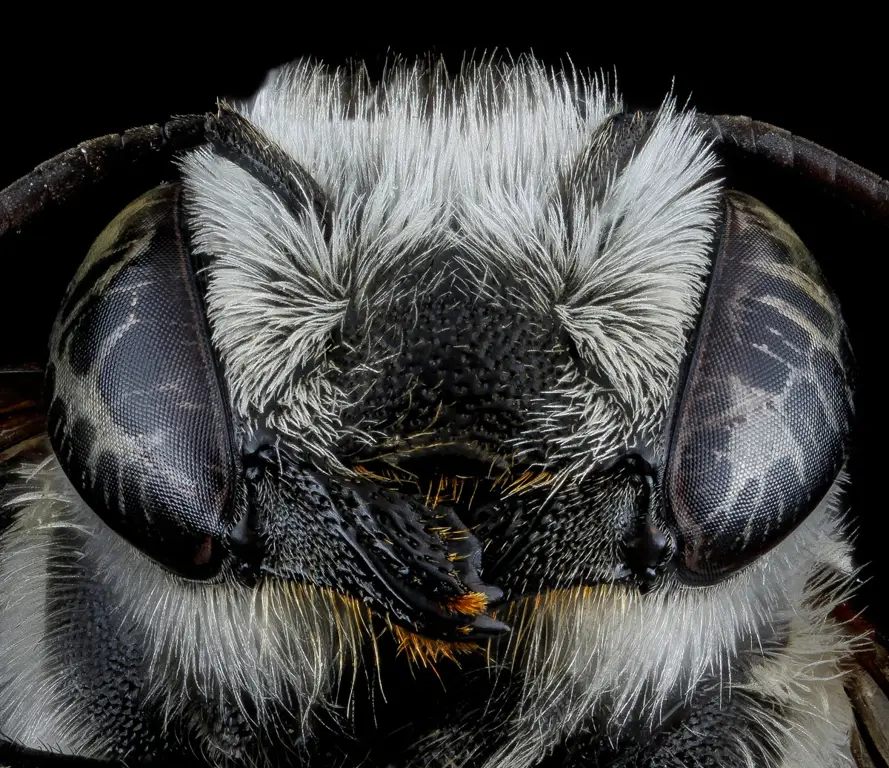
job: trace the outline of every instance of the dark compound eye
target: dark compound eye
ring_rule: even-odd
[[[818,505],[836,479],[847,456],[852,409],[851,354],[837,300],[826,285],[811,255],[789,227],[764,205],[744,194],[727,193],[724,229],[716,254],[712,277],[686,379],[676,411],[665,478],[666,500],[679,534],[680,575],[691,583],[712,583],[731,575],[779,543]]]
[[[47,393],[50,404],[48,426],[52,443],[64,471],[85,501],[107,524],[148,555],[175,572],[197,579],[214,574],[221,560],[223,535],[231,523],[236,474],[227,416],[193,272],[178,226],[178,186],[165,186],[147,193],[123,211],[97,240],[71,285],[52,334]]]

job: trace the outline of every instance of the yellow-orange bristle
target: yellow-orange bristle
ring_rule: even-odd
[[[449,598],[444,604],[451,610],[462,615],[475,616],[484,612],[487,607],[488,601],[487,596],[482,593],[476,592],[472,592]]]
[[[432,667],[441,659],[446,659],[459,665],[458,655],[464,655],[479,649],[478,644],[471,642],[448,642],[427,638],[409,631],[397,625],[391,625],[391,630],[398,643],[398,653],[405,653],[411,663],[428,667]]]
[[[379,469],[371,469],[363,464],[358,464],[353,466],[353,471],[358,475],[378,482],[390,484],[402,484],[415,482],[413,475],[397,468],[389,466]]]
[[[505,495],[509,496],[527,491],[533,488],[550,483],[552,479],[551,473],[543,471],[538,473],[527,471],[507,486],[505,490]]]
[[[474,485],[471,497],[469,502],[468,507],[471,508],[479,485],[479,480],[475,479]]]

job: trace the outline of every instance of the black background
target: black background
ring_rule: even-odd
[[[221,36],[181,30],[174,21],[139,35],[141,20],[130,21],[124,34],[98,31],[28,39],[35,27],[7,27],[0,45],[2,84],[0,188],[52,155],[89,138],[181,114],[213,110],[216,97],[245,98],[260,84],[267,69],[301,56],[312,56],[337,65],[353,58],[366,59],[372,72],[379,71],[390,52],[412,57],[431,51],[442,55],[456,68],[467,50],[532,51],[551,65],[569,59],[580,69],[613,73],[629,106],[656,107],[670,90],[702,112],[744,114],[782,127],[827,147],[889,178],[889,144],[883,112],[889,108],[889,66],[882,52],[885,42],[865,38],[868,22],[849,33],[827,17],[816,35],[793,29],[766,36],[758,26],[739,43],[724,37],[725,28],[700,39],[672,40],[659,50],[633,39],[634,8],[611,24],[609,33],[591,32],[586,40],[553,42],[553,37],[444,41],[429,33],[348,40],[334,32],[293,34],[269,34],[275,19],[228,19],[228,30]],[[753,170],[740,172],[754,192],[779,211],[808,243],[841,297],[859,364],[859,391],[852,507],[864,534],[860,537],[862,558],[884,563],[885,474],[884,420],[885,266],[889,252],[889,226],[882,228],[783,177]],[[0,251],[0,291],[5,298],[0,311],[0,359],[39,356],[39,341],[51,316],[55,288],[39,291],[41,285],[63,283],[81,258],[96,226],[84,216],[85,235],[76,216],[57,225],[38,258],[32,249],[4,246]],[[872,605],[885,613],[883,594],[889,580],[881,577],[864,595]],[[564,27],[576,28],[581,21],[563,20]]]

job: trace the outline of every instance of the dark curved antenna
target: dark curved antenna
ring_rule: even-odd
[[[797,172],[803,178],[831,191],[839,198],[855,206],[873,218],[889,223],[889,181],[821,146],[778,127],[743,116],[721,115],[714,116],[701,114],[698,118],[700,126],[710,138],[727,149],[733,149],[749,156],[759,156],[771,163]]]
[[[331,211],[330,201],[312,176],[278,145],[226,102],[220,101],[218,105],[218,114],[206,124],[206,141],[218,154],[239,166],[262,184],[274,191],[294,216],[298,218],[308,210],[313,212],[328,240],[332,227],[330,219]]]
[[[330,228],[328,201],[318,185],[304,169],[227,104],[220,101],[217,114],[191,115],[175,118],[162,125],[148,125],[86,141],[47,160],[0,192],[0,237],[11,231],[21,231],[34,218],[51,207],[75,201],[102,182],[135,170],[140,162],[160,159],[205,143],[211,145],[216,152],[239,165],[276,192],[296,215],[310,207],[328,233]]]
[[[0,192],[0,238],[8,232],[21,230],[33,218],[49,207],[63,204],[75,199],[87,189],[132,168],[141,161],[193,147],[204,142],[210,115],[189,115],[173,119],[162,125],[151,125],[134,128],[119,134],[112,134],[88,140],[47,160]]]

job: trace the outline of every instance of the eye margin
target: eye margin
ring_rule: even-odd
[[[97,239],[69,287],[52,332],[45,385],[50,441],[65,474],[91,509],[134,546],[172,572],[191,579],[213,578],[219,571],[224,555],[225,531],[232,521],[238,465],[233,445],[226,398],[209,341],[209,330],[179,218],[180,188],[176,183],[153,188],[124,209]]]
[[[819,504],[832,487],[848,456],[853,413],[853,358],[837,300],[808,250],[786,223],[761,202],[741,192],[728,191],[724,198],[723,231],[715,238],[713,270],[679,385],[668,432],[663,486],[666,514],[678,541],[677,576],[684,583],[695,586],[714,585],[746,567],[786,538]],[[800,480],[793,485],[780,475],[780,468],[792,468]],[[769,513],[751,495],[775,503]],[[784,339],[808,344],[807,353],[797,348]],[[771,445],[778,448],[771,460],[763,458]],[[784,367],[782,390],[774,391],[782,378],[777,368]],[[733,495],[736,506],[725,508],[725,500]],[[822,430],[819,436],[808,426],[813,423]]]

